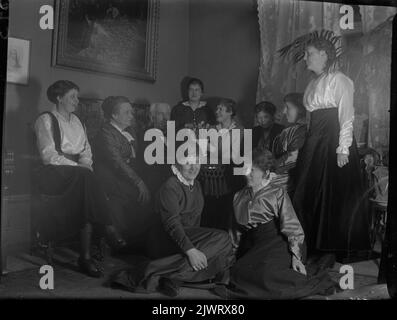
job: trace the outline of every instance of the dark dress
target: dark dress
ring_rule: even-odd
[[[341,73],[332,73],[319,78],[309,84],[306,90],[304,100],[306,108],[310,111],[310,123],[307,138],[299,154],[296,166],[296,187],[293,199],[294,207],[305,231],[309,253],[318,250],[335,252],[344,257],[369,249],[369,231],[367,206],[356,143],[352,134],[353,96],[354,87],[352,81]],[[340,169],[337,165],[337,150],[349,149],[349,162]]]
[[[91,149],[83,126],[77,116],[72,113],[70,122],[64,120],[60,114],[55,110],[39,116],[35,123],[36,136],[42,164],[37,167],[33,176],[33,182],[37,187],[39,193],[46,196],[54,206],[38,212],[37,223],[41,235],[44,239],[63,240],[78,234],[87,223],[102,228],[107,225],[112,224],[109,213],[109,205],[105,194],[93,172],[89,169],[78,166],[79,163],[92,164]]]
[[[192,187],[186,186],[176,176],[172,176],[162,186],[156,198],[157,223],[149,233],[147,241],[147,254],[152,260],[148,260],[120,272],[113,277],[113,283],[125,287],[131,291],[142,292],[151,292],[156,291],[160,277],[164,277],[190,283],[217,278],[221,279],[223,274],[227,272],[232,262],[232,249],[229,235],[225,232],[213,229],[200,227],[200,218],[204,203],[200,185],[197,181]],[[195,247],[207,256],[208,269],[195,272],[192,268],[184,252]]]
[[[137,148],[136,139],[130,143],[124,135],[110,123],[106,122],[102,126],[95,139],[94,148],[95,172],[109,200],[110,205],[112,209],[112,217],[113,223],[120,231],[125,239],[132,241],[141,239],[148,227],[150,222],[146,213],[146,208],[138,203],[138,193],[137,184],[143,180],[136,171],[137,159],[133,155],[133,149],[136,156]],[[130,130],[131,136],[136,136]]]
[[[272,151],[274,139],[275,139],[277,135],[279,135],[284,128],[284,126],[280,124],[276,123],[273,123],[273,124],[270,128],[266,129],[261,126],[255,126],[252,130],[252,148],[266,149]],[[268,135],[265,137],[266,133]]]
[[[296,299],[317,294],[322,294],[334,286],[334,283],[325,271],[304,275],[292,269],[292,255],[302,260],[304,235],[303,230],[297,218],[288,195],[284,189],[269,184],[254,194],[251,187],[247,187],[236,194],[234,200],[234,205],[236,220],[242,232],[237,255],[237,260],[230,272],[231,279],[228,294],[232,298],[271,299]],[[251,225],[251,229],[246,228]]]
[[[189,106],[188,102],[182,102],[173,107],[171,111],[171,115],[170,120],[175,121],[175,125],[176,131],[185,127],[186,124],[191,123],[196,127],[202,122],[212,124],[214,124],[215,120],[215,116],[213,110],[204,102],[200,103],[203,105],[194,110]]]

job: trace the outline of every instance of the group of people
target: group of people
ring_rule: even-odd
[[[154,104],[150,107],[151,127],[164,132],[164,148],[167,148],[166,123],[174,120],[177,131],[184,128],[196,132],[203,127],[219,131],[219,144],[214,146],[220,161],[216,164],[201,164],[198,156],[176,154],[175,164],[146,164],[143,155],[147,143],[137,126],[132,104],[126,97],[112,96],[105,99],[102,106],[105,121],[94,140],[89,142],[84,125],[74,113],[78,104],[79,87],[67,80],[56,81],[46,92],[54,108],[38,117],[35,127],[39,152],[43,163],[38,172],[40,189],[43,193],[65,197],[70,205],[69,215],[56,221],[81,232],[81,253],[79,264],[82,271],[95,278],[104,274],[90,252],[91,230],[103,232],[114,249],[125,248],[131,242],[142,240],[146,259],[112,276],[111,283],[136,292],[159,292],[175,297],[182,286],[211,288],[213,292],[225,298],[292,299],[318,294],[331,294],[338,288],[326,271],[334,260],[348,257],[369,249],[368,224],[357,153],[352,127],[354,116],[353,100],[354,84],[345,74],[329,69],[335,54],[333,45],[321,38],[307,43],[304,60],[314,75],[304,94],[290,93],[284,97],[284,113],[289,124],[287,128],[275,122],[276,107],[270,102],[262,102],[255,106],[256,125],[252,130],[252,163],[247,169],[245,177],[233,175],[235,151],[225,152],[221,139],[228,135],[231,144],[244,144],[243,135],[231,135],[232,129],[244,129],[236,119],[236,103],[230,99],[221,99],[214,110],[202,99],[204,87],[200,79],[191,79],[188,85],[189,100],[170,108],[168,104]]]

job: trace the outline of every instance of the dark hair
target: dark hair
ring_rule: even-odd
[[[204,85],[202,81],[200,79],[196,78],[192,78],[188,81],[187,86],[188,90],[189,89],[191,85],[199,85],[203,93],[204,91]]]
[[[228,98],[224,98],[219,101],[218,106],[220,105],[225,106],[225,107],[227,111],[232,113],[232,117],[234,117],[236,113],[236,102],[233,100]]]
[[[268,170],[273,172],[276,166],[275,160],[273,155],[270,151],[266,149],[257,148],[253,150],[252,157],[252,165],[257,167],[265,173]]]
[[[64,80],[58,80],[49,86],[47,90],[47,96],[49,100],[50,101],[55,104],[58,104],[57,97],[62,97],[68,92],[73,89],[77,90],[78,91],[80,90],[78,86],[74,83],[72,81]]]
[[[275,105],[272,103],[268,101],[262,101],[255,106],[255,114],[257,114],[260,112],[264,112],[270,115],[274,118],[277,109]]]
[[[321,50],[325,51],[327,55],[327,59],[325,67],[325,71],[329,71],[336,61],[336,50],[334,44],[330,41],[326,39],[322,38],[316,38],[309,40],[306,45],[306,48],[310,46],[315,48],[320,51]]]
[[[297,108],[298,112],[298,118],[301,118],[306,116],[306,109],[303,103],[303,95],[302,93],[298,93],[294,92],[287,94],[284,98],[284,102],[288,102],[292,104]]]
[[[111,119],[112,115],[118,112],[118,107],[123,103],[131,103],[127,97],[121,96],[108,96],[103,102],[101,106],[104,114],[105,119]]]

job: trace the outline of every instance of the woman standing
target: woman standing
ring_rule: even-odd
[[[35,129],[39,154],[44,165],[38,168],[37,175],[38,188],[42,194],[60,197],[62,203],[67,209],[67,216],[62,216],[56,212],[49,217],[55,222],[51,227],[52,233],[58,236],[69,236],[76,232],[80,231],[80,240],[81,248],[78,263],[81,270],[88,275],[95,277],[102,277],[102,272],[96,262],[91,258],[90,249],[92,226],[98,226],[104,228],[112,246],[119,248],[125,245],[125,241],[119,236],[111,222],[107,200],[93,173],[91,148],[84,127],[77,116],[73,113],[77,108],[79,101],[78,97],[79,87],[71,81],[61,80],[52,84],[47,91],[48,99],[55,104],[51,112],[45,112],[39,116],[35,123]]]
[[[319,36],[308,37],[305,48],[304,57],[308,69],[314,73],[315,77],[307,86],[304,96],[304,105],[310,113],[310,123],[307,138],[299,154],[296,167],[296,185],[293,202],[296,211],[305,231],[309,253],[330,253],[331,262],[338,254],[338,259],[350,258],[363,250],[366,254],[369,247],[369,231],[368,218],[356,144],[353,135],[354,108],[353,103],[354,85],[351,79],[341,72],[334,69],[336,58],[335,39],[331,38],[322,32]]]
[[[308,271],[303,263],[304,232],[292,206],[289,196],[283,189],[271,184],[270,172],[274,166],[274,159],[270,151],[255,150],[253,154],[252,167],[246,178],[248,186],[237,193],[234,198],[234,212],[238,228],[236,229],[238,247],[236,263],[232,266],[230,274],[230,287],[226,290],[216,290],[217,293],[229,298],[279,299],[296,299],[311,295],[333,293],[335,289],[335,284],[325,271],[307,275]]]
[[[208,124],[212,124],[214,121],[214,116],[213,112],[206,102],[202,100],[204,89],[203,83],[200,79],[192,78],[188,83],[188,94],[189,100],[181,103],[172,108],[171,115],[171,120],[175,121],[175,125],[176,131],[183,128],[196,129],[205,127]]]

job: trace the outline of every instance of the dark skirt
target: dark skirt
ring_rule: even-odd
[[[46,202],[50,204],[46,209],[41,211],[38,223],[41,235],[45,238],[56,239],[62,240],[77,234],[87,223],[101,227],[111,224],[108,207],[108,201],[93,172],[88,169],[77,166],[57,165],[47,165],[40,168],[36,176],[39,192],[47,199]]]
[[[152,237],[149,236],[147,240],[148,248],[148,254],[154,260],[146,259],[129,268],[118,272],[112,276],[111,283],[114,285],[120,286],[130,291],[150,293],[157,290],[159,279],[163,277],[180,281],[187,283],[195,283],[216,278],[222,278],[223,274],[228,272],[233,260],[230,238],[226,232],[213,229],[197,227],[190,227],[185,229],[186,234],[197,249],[201,251],[207,256],[208,268],[204,270],[196,271],[193,270],[187,258],[170,238],[163,232],[152,232]]]
[[[369,250],[369,233],[367,196],[364,189],[356,143],[354,139],[352,145],[349,149],[349,163],[340,169],[337,165],[337,157],[336,150],[339,144],[339,131],[338,110],[334,108],[311,112],[310,128],[305,143],[298,156],[295,174],[296,174],[295,189],[293,200],[293,204],[304,230],[309,253],[317,250],[334,252],[345,256],[363,250]]]
[[[249,299],[297,299],[316,294],[322,294],[335,285],[327,273],[323,271],[316,274],[308,274],[307,276],[293,270],[291,264],[292,260],[292,256],[288,248],[288,242],[279,231],[274,221],[261,225],[254,229],[247,231],[242,238],[240,244],[237,261],[231,269],[230,276],[231,278],[229,295],[231,299],[245,298]]]

